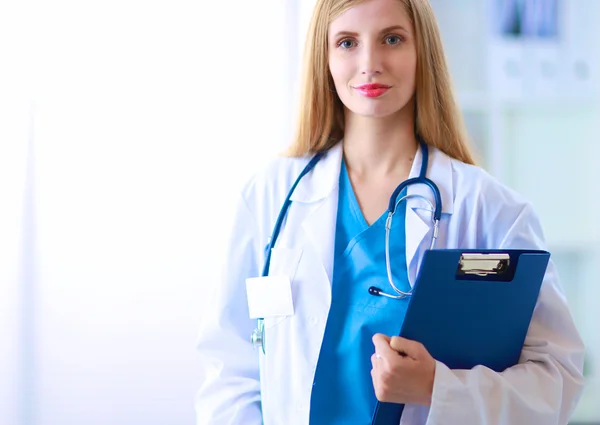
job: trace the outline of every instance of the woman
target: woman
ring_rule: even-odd
[[[198,346],[202,356],[203,382],[197,398],[197,424],[369,424],[378,400],[405,405],[400,424],[524,424],[533,425],[566,424],[582,391],[583,347],[559,287],[553,263],[549,265],[519,363],[499,374],[481,366],[468,370],[452,370],[432,357],[421,344],[397,337],[407,302],[368,295],[367,289],[374,282],[387,282],[383,237],[389,198],[400,182],[419,175],[426,149],[430,154],[425,173],[440,189],[443,207],[437,248],[515,248],[544,249],[541,227],[529,204],[474,165],[452,92],[437,25],[427,0],[318,0],[309,31],[301,113],[297,135],[288,157],[278,159],[250,181],[242,192],[217,299],[203,321]],[[418,198],[408,198],[395,213],[390,237],[393,278],[400,290],[409,292],[432,234],[430,206]],[[276,243],[269,240],[286,196],[312,157],[325,153],[295,186]],[[249,338],[257,322],[249,317],[264,317],[264,350],[255,350]],[[434,201],[428,189],[410,185],[405,194],[421,194]],[[263,264],[270,257],[267,280],[248,279],[263,275]]]

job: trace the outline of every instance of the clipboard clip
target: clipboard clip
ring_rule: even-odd
[[[459,262],[458,273],[465,275],[475,275],[479,276],[498,275],[505,273],[509,270],[510,262],[510,255],[507,253],[496,253],[492,254],[482,253],[463,253],[460,258]]]

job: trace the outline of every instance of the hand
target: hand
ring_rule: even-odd
[[[371,357],[372,367],[371,375],[377,399],[382,402],[389,402],[403,404],[418,404],[430,406],[432,396],[436,362],[423,345],[418,342],[399,337],[389,337],[382,334],[375,334],[372,339],[375,346],[375,354]]]

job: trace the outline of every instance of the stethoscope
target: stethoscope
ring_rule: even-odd
[[[390,232],[392,224],[392,218],[398,205],[404,200],[415,197],[425,200],[432,210],[433,232],[429,250],[433,249],[438,237],[442,208],[441,194],[436,184],[426,177],[429,157],[428,145],[419,138],[422,154],[422,162],[419,176],[402,182],[395,190],[390,198],[386,223],[385,249],[387,276],[390,285],[397,295],[388,294],[379,288],[372,286],[368,289],[369,294],[376,296],[383,296],[398,300],[412,296],[412,289],[407,292],[402,291],[395,285],[392,277],[389,247]],[[263,278],[268,276],[271,257],[271,249],[275,244],[281,230],[283,221],[291,204],[291,197],[295,189],[303,177],[311,171],[324,156],[326,152],[322,152],[315,155],[304,168],[292,186],[279,213],[271,236],[266,247],[266,258],[262,274]],[[431,189],[434,199],[435,207],[428,198],[418,194],[408,194],[398,199],[399,194],[409,186],[416,184],[425,184]],[[264,319],[259,317],[257,328],[252,332],[251,339],[253,346],[262,348],[263,353],[265,353],[264,324]]]

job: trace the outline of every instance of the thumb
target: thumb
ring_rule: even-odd
[[[390,343],[390,347],[402,355],[407,356],[415,360],[419,359],[421,356],[423,348],[422,344],[416,341],[415,341],[400,337],[392,337]]]

